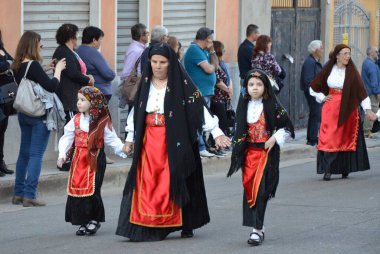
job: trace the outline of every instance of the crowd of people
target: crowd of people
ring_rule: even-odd
[[[202,169],[202,158],[222,157],[231,152],[231,161],[227,177],[242,169],[243,201],[243,225],[253,228],[247,241],[249,245],[261,245],[265,238],[264,218],[268,200],[275,196],[279,180],[280,149],[288,138],[294,138],[294,126],[278,98],[286,72],[271,52],[272,41],[269,35],[260,35],[258,26],[251,24],[246,28],[246,39],[240,44],[237,55],[240,75],[240,84],[234,84],[224,58],[226,50],[223,42],[214,39],[214,31],[206,27],[199,28],[185,54],[182,43],[163,26],[156,26],[149,32],[143,23],[131,27],[132,42],[126,50],[120,88],[136,86],[136,94],[127,98],[121,93],[119,107],[128,107],[125,142],[118,137],[113,127],[108,105],[112,95],[112,82],[116,75],[99,50],[105,35],[100,28],[90,26],[83,29],[82,42],[78,48],[78,26],[64,23],[56,32],[57,47],[48,66],[41,66],[41,35],[27,30],[20,39],[14,58],[6,51],[0,34],[0,85],[28,80],[57,95],[62,104],[57,108],[63,112],[66,124],[59,142],[58,168],[69,171],[65,220],[78,227],[76,235],[94,235],[106,219],[101,191],[107,160],[104,150],[105,145],[110,146],[117,155],[123,158],[129,156],[133,158],[124,188],[116,234],[134,241],[156,241],[165,239],[171,232],[180,231],[183,238],[193,237],[195,229],[202,227],[210,221]],[[309,55],[302,66],[300,87],[303,91],[310,110],[307,133],[307,144],[317,148],[317,173],[324,174],[323,179],[330,180],[332,174],[341,174],[344,179],[352,172],[370,169],[365,140],[374,132],[380,98],[380,71],[376,63],[378,52],[376,47],[370,47],[360,75],[351,58],[351,48],[341,43],[330,54],[327,63],[322,65],[323,46],[321,41],[315,40],[308,45]],[[16,167],[13,204],[21,204],[25,207],[44,206],[45,202],[36,196],[43,156],[48,144],[50,130],[47,126],[47,114],[38,116],[17,112],[21,133],[21,142]],[[4,160],[4,138],[9,116],[15,113],[11,103],[1,103],[0,108],[0,176],[15,173],[8,169]],[[231,114],[233,92],[236,85],[241,88],[236,113]],[[53,69],[53,77],[45,73]],[[130,79],[131,75],[136,75],[139,79]]]

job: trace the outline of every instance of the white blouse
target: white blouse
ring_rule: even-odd
[[[327,80],[327,85],[331,88],[343,89],[344,82],[345,78],[345,68],[341,69],[334,65],[330,74]],[[315,97],[317,102],[322,103],[325,97],[326,97],[323,93],[319,93],[315,92],[311,87],[309,89],[310,95]],[[367,96],[361,103],[361,107],[362,107],[364,111],[368,109],[371,109],[371,105],[369,97]]]
[[[155,113],[164,114],[164,101],[166,89],[156,89],[151,82],[146,109],[146,113]],[[212,136],[215,138],[219,136],[224,135],[222,131],[218,125],[218,120],[217,116],[212,116],[206,108],[204,108],[204,116],[205,122],[202,127],[203,131],[211,132]],[[127,124],[124,130],[128,133],[126,139],[127,142],[134,142],[134,124],[133,119],[134,113],[134,109],[133,107],[128,116],[127,120]]]
[[[258,121],[261,114],[263,110],[263,107],[262,98],[261,98],[257,100],[251,100],[248,102],[247,119],[247,123],[255,123]],[[277,144],[282,148],[286,140],[290,137],[290,133],[288,132],[283,128],[282,128],[278,130],[272,135],[275,137]]]
[[[66,155],[70,148],[71,148],[74,141],[75,133],[74,134],[75,129],[74,118],[73,118],[64,126],[64,135],[60,138],[58,146],[59,152],[59,158],[66,159]],[[113,149],[115,154],[125,159],[127,156],[123,151],[123,144],[112,127],[112,131],[105,125],[104,132],[104,143],[109,146]],[[80,126],[79,126],[82,131],[89,132],[89,116],[84,116],[86,115],[82,114],[80,116]]]

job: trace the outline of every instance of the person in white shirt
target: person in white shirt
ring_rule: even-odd
[[[66,222],[70,222],[74,225],[79,225],[79,229],[75,232],[78,236],[95,234],[100,226],[100,222],[105,222],[105,215],[104,208],[101,196],[101,188],[106,167],[106,157],[104,151],[104,145],[110,146],[119,157],[126,158],[126,148],[116,134],[112,126],[112,122],[105,97],[100,90],[92,86],[85,86],[78,91],[78,102],[77,100],[78,113],[67,124],[64,129],[64,133],[59,142],[59,154],[57,165],[61,167],[67,159],[72,157],[72,162],[69,174],[69,180],[67,190],[68,196],[66,206],[65,218]]]
[[[312,82],[310,88],[310,95],[315,97],[318,102],[323,103],[322,109],[320,130],[318,143],[317,147],[318,151],[317,158],[317,174],[324,174],[323,179],[327,181],[331,179],[331,174],[342,174],[342,178],[346,178],[352,172],[368,170],[370,168],[366,146],[363,131],[363,127],[360,118],[359,106],[361,106],[369,120],[374,121],[378,118],[371,110],[370,100],[365,89],[363,82],[351,58],[351,50],[346,44],[338,44],[329,56],[329,60],[321,71]]]
[[[247,242],[254,246],[261,245],[265,238],[264,217],[268,200],[275,195],[279,179],[279,171],[280,149],[284,144],[286,139],[290,137],[294,138],[294,127],[285,110],[277,100],[267,73],[258,69],[253,69],[247,73],[245,80],[242,87],[246,93],[240,97],[236,114],[236,131],[233,141],[234,145],[231,158],[231,165],[227,176],[230,176],[241,168],[242,170],[242,180],[244,189],[243,208],[243,226],[254,227]]]
[[[128,238],[133,241],[157,241],[165,239],[171,232],[182,230],[181,237],[192,237],[194,229],[201,227],[209,222],[209,215],[204,185],[201,161],[197,144],[197,131],[201,129],[210,131],[214,138],[217,145],[221,147],[226,147],[230,145],[230,141],[218,127],[218,119],[210,114],[203,98],[181,65],[175,52],[166,44],[155,44],[149,50],[150,65],[144,70],[139,91],[135,101],[134,107],[128,117],[126,129],[128,133],[126,140],[126,145],[129,151],[134,149],[132,165],[125,185],[116,234]]]

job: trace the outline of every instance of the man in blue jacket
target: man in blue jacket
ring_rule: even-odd
[[[303,64],[301,72],[300,87],[304,92],[309,108],[309,115],[307,131],[307,144],[313,146],[317,145],[318,141],[318,136],[321,118],[321,112],[322,104],[318,103],[313,96],[310,95],[310,84],[317,74],[321,71],[322,67],[321,63],[319,62],[322,56],[323,52],[323,46],[321,40],[313,40],[308,46],[308,51],[310,54],[305,60]]]
[[[367,57],[363,62],[361,75],[371,102],[371,110],[376,113],[379,109],[380,93],[380,72],[379,68],[375,62],[378,58],[378,49],[375,47],[369,47],[367,50]],[[366,119],[365,118],[363,126],[365,137],[372,138],[371,130],[374,123]]]

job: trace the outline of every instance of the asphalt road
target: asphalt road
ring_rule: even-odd
[[[102,192],[106,210],[106,221],[95,236],[75,237],[76,227],[64,222],[65,195],[47,197],[48,206],[39,208],[28,208],[7,204],[0,204],[0,254],[26,253],[30,254],[53,253],[160,253],[164,254],[179,253],[266,253],[297,254],[320,253],[325,254],[334,253],[355,254],[360,253],[371,254],[380,253],[380,148],[369,149],[371,165],[371,170],[350,175],[348,179],[341,179],[338,175],[328,182],[322,181],[322,176],[315,173],[315,158],[303,158],[287,161],[281,165],[280,182],[276,198],[269,202],[265,219],[266,237],[264,244],[258,247],[251,247],[246,244],[251,229],[242,226],[242,190],[240,174],[236,174],[230,179],[225,178],[226,169],[208,172],[205,177],[211,220],[209,224],[195,232],[195,237],[191,239],[181,239],[179,232],[172,233],[165,241],[149,243],[134,243],[114,234],[117,222],[122,189],[107,189]]]

